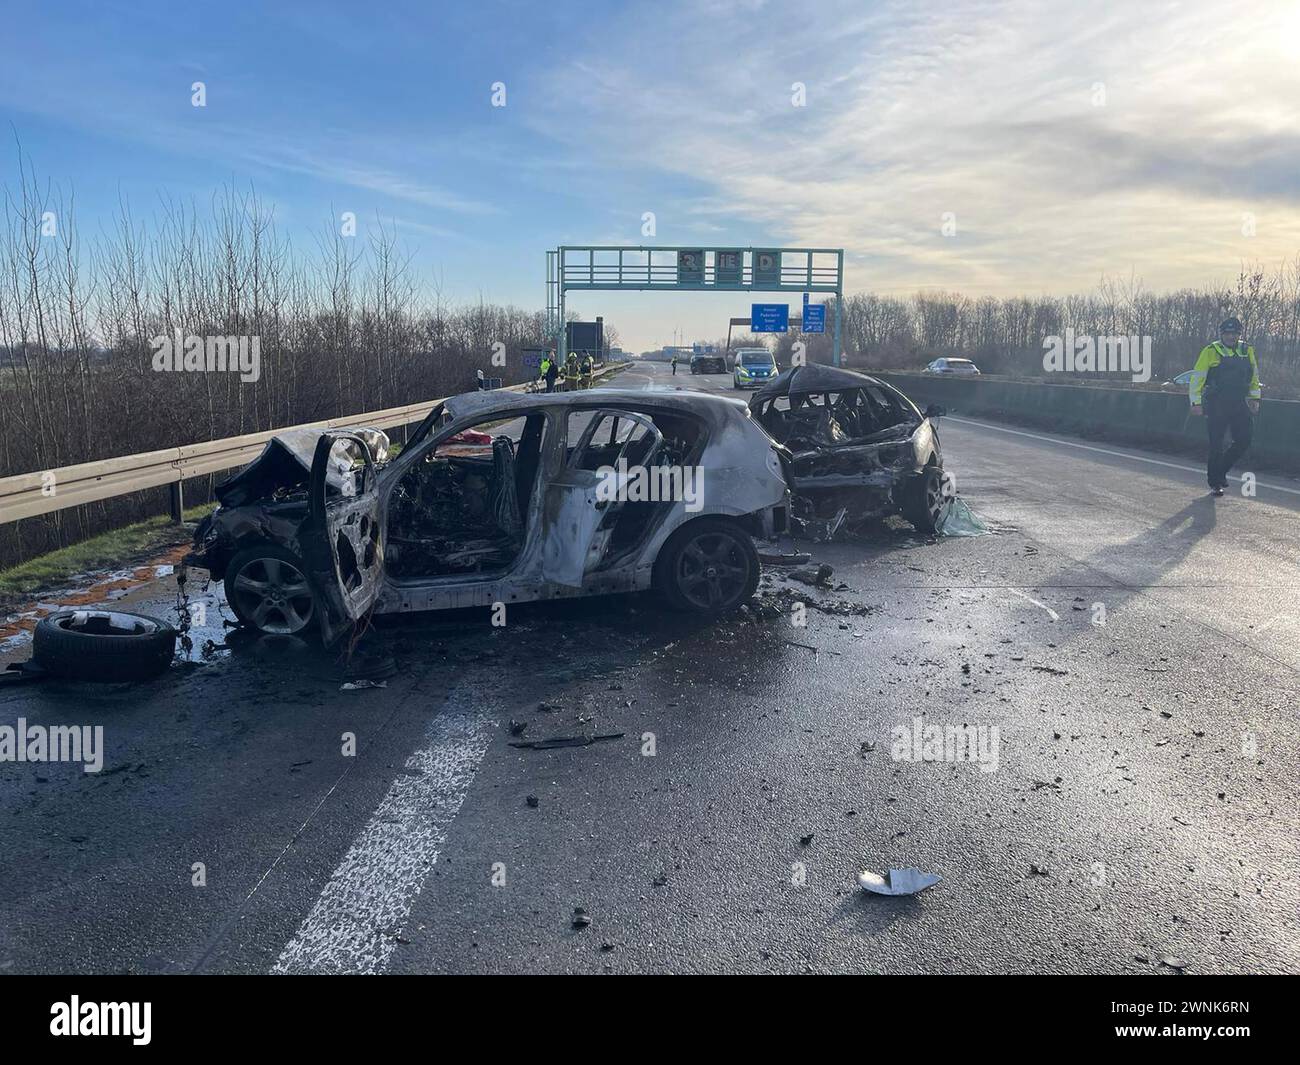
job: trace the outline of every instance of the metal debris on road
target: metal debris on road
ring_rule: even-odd
[[[788,574],[789,578],[814,587],[829,587],[830,579],[834,572],[833,568],[827,564],[823,563],[814,567],[810,566],[793,569]]]
[[[802,552],[784,553],[769,551],[758,551],[758,558],[763,565],[778,566],[803,566],[811,562],[812,556],[808,553]]]
[[[509,746],[517,748],[540,750],[589,746],[597,742],[613,740],[624,738],[625,732],[606,734],[600,734],[588,736],[562,736],[530,741],[511,742]]]
[[[344,682],[338,690],[345,691],[371,689],[382,689],[387,687],[387,682],[382,680],[378,681],[366,679],[359,679],[351,681]]]
[[[895,896],[915,894],[928,888],[941,881],[942,877],[937,874],[924,873],[917,869],[911,867],[903,869],[891,868],[885,878],[869,871],[862,871],[857,878],[859,886],[864,890],[875,894]]]

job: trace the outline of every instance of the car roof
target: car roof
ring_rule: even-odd
[[[446,400],[446,410],[456,419],[479,414],[505,413],[526,409],[562,407],[585,408],[602,407],[659,407],[718,417],[745,413],[748,405],[742,400],[720,395],[677,389],[647,390],[603,389],[565,393],[524,393],[492,390],[466,393]]]

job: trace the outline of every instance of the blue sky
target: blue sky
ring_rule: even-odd
[[[974,296],[1090,290],[1102,276],[1139,276],[1155,289],[1226,279],[1244,259],[1275,264],[1300,250],[1300,7],[1279,1],[1093,4],[959,0],[943,4],[730,0],[630,3],[68,3],[10,6],[0,78],[0,112],[40,172],[75,193],[80,222],[93,227],[125,197],[139,215],[165,196],[204,203],[224,182],[254,186],[300,247],[342,210],[395,225],[422,275],[450,297],[542,306],[545,250],[561,243],[845,246],[850,289],[905,294],[925,288],[957,289]],[[574,309],[611,318],[637,350],[668,342],[679,325],[688,338],[723,334],[728,315],[746,312],[748,297],[600,295],[574,300]],[[192,82],[207,84],[207,107],[190,106]],[[506,83],[507,107],[491,107],[491,85]],[[639,232],[644,211],[658,219],[653,242]],[[792,103],[794,82],[806,85],[806,106]],[[942,234],[944,215],[955,216],[956,234]]]

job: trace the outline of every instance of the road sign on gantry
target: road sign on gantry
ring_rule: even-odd
[[[805,303],[803,309],[802,332],[807,333],[825,333],[825,304],[809,304]]]
[[[739,285],[742,281],[744,257],[744,252],[739,249],[730,250],[720,249],[715,252],[715,266],[714,277],[717,284]]]
[[[783,333],[788,331],[788,304],[753,304],[751,310],[750,328],[753,333],[766,332],[772,332]]]
[[[753,253],[753,278],[756,285],[773,283],[780,284],[781,280],[782,254],[780,250],[772,249],[756,249]]]
[[[840,330],[843,289],[843,249],[811,248],[764,248],[597,245],[563,246],[547,253],[547,330],[556,340],[561,356],[570,348],[564,324],[567,320],[566,294],[576,291],[655,291],[817,293],[836,296],[833,306],[835,333],[832,349],[833,364],[839,365],[841,348]],[[812,331],[825,330],[825,310],[818,309],[811,312],[806,331]],[[782,305],[787,317],[779,332],[788,329],[788,306]]]
[[[703,249],[679,249],[677,256],[677,279],[680,284],[703,284],[705,279],[705,257]]]

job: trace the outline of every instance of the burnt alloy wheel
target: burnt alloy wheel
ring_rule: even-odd
[[[733,610],[753,595],[758,583],[760,566],[757,552],[749,535],[735,524],[725,520],[704,518],[692,521],[672,534],[661,550],[655,564],[654,585],[670,605],[677,609],[707,615],[720,615]]]
[[[271,544],[247,549],[236,554],[226,568],[224,583],[227,601],[240,621],[264,633],[279,635],[295,635],[308,628],[315,617],[315,598],[305,572],[305,564],[288,550]]]
[[[918,474],[908,487],[908,496],[902,515],[920,532],[930,534],[938,532],[951,505],[951,498],[945,486],[942,467],[930,465]]]

